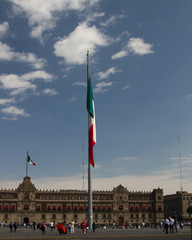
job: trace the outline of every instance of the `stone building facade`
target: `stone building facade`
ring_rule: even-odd
[[[164,202],[165,218],[166,216],[168,217],[170,216],[182,221],[184,220],[188,220],[189,219],[189,215],[187,212],[187,208],[190,206],[192,206],[192,193],[188,193],[187,191],[178,191],[174,194],[164,196]]]
[[[37,190],[35,186],[32,183],[30,177],[26,176],[17,189],[14,190],[0,189],[0,222],[18,222],[19,224],[45,221],[48,223],[53,220],[55,223],[60,222],[64,222],[68,223],[73,220],[78,224],[87,219],[88,207],[88,195],[87,191],[75,190]],[[154,223],[158,223],[164,219],[163,189],[155,189],[151,192],[131,192],[121,185],[119,185],[111,191],[93,191],[92,203],[93,209],[93,220],[99,224],[111,224],[115,223],[121,225],[127,221],[130,223],[135,224],[144,222],[149,224]]]

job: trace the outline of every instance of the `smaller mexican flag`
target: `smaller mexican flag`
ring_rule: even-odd
[[[27,155],[27,162],[35,166],[37,165],[32,161],[32,160],[28,154]]]

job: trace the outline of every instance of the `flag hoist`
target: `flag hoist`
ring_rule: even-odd
[[[87,53],[87,101],[88,121],[88,222],[89,228],[92,228],[93,219],[92,200],[92,192],[91,165],[94,167],[94,161],[93,148],[96,142],[96,135],[95,116],[95,112],[93,96],[91,80],[89,73],[89,50]]]

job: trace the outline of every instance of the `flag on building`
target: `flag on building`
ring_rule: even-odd
[[[95,114],[94,103],[92,89],[91,79],[89,76],[88,80],[87,89],[87,104],[88,118],[89,142],[89,162],[94,168],[94,161],[93,148],[96,142],[96,131],[95,118]]]
[[[35,166],[37,165],[32,161],[32,160],[28,154],[27,155],[27,162]]]

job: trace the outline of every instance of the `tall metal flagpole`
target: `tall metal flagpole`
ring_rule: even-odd
[[[181,153],[179,148],[179,155],[180,169],[180,190],[183,191],[182,178],[182,171],[181,164],[182,166],[181,161]],[[181,140],[180,142],[180,136],[178,136],[178,144],[180,145]],[[179,147],[180,147],[181,146],[179,146]]]
[[[27,162],[28,158],[28,150],[27,152],[26,165],[26,178],[28,175],[28,160]]]
[[[92,202],[92,189],[91,172],[91,168],[89,160],[89,147],[88,150],[88,226],[90,230],[92,227],[93,219]],[[87,51],[87,85],[88,87],[89,79],[89,51]],[[89,112],[88,114],[88,147],[89,145]]]

